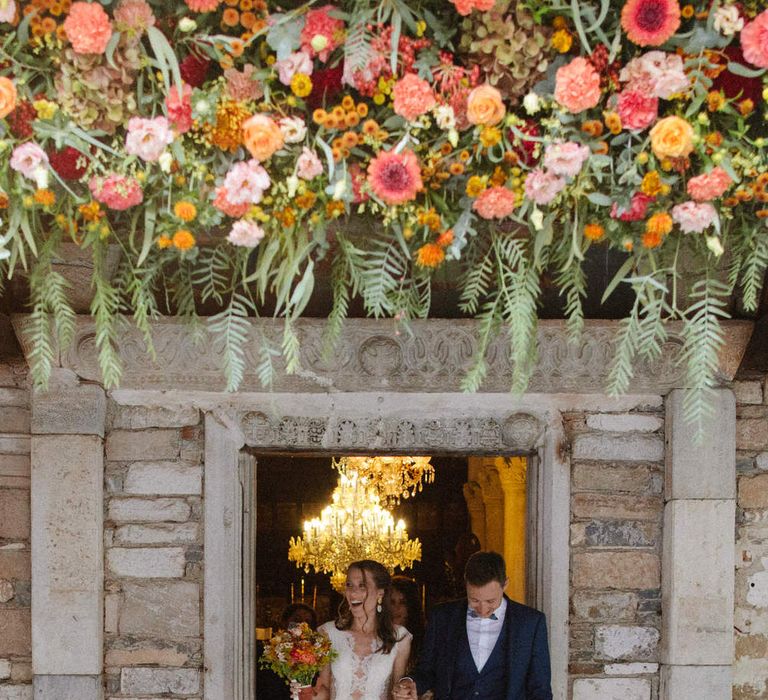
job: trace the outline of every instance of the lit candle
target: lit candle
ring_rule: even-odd
[[[294,584],[292,581],[291,586],[291,603],[293,604],[295,601],[295,591]]]
[[[315,610],[317,607],[317,586],[316,583],[313,587],[313,602],[312,606]]]
[[[305,585],[305,580],[302,576],[301,583],[301,599],[302,603],[304,601]]]
[[[425,601],[426,599],[426,589],[425,584],[422,584],[422,610],[425,611],[426,607]]]

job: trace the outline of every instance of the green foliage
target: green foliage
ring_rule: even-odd
[[[250,300],[240,294],[232,293],[225,309],[209,318],[208,325],[211,332],[218,337],[221,349],[223,365],[227,385],[226,391],[236,391],[243,381],[246,363],[245,348],[249,340],[250,332],[250,325],[248,321],[248,311],[251,304]]]

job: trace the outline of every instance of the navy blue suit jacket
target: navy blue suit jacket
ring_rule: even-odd
[[[507,607],[502,634],[508,634],[506,686],[506,700],[552,700],[550,664],[545,615],[539,611],[512,601],[505,596]],[[437,605],[430,615],[417,666],[409,675],[416,682],[419,694],[431,689],[435,694],[435,700],[450,700],[457,651],[461,634],[466,636],[466,620],[468,604],[465,599]]]

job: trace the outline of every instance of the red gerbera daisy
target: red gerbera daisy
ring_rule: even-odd
[[[634,43],[640,46],[658,46],[663,44],[676,32],[680,25],[680,7],[677,0],[628,0],[622,9],[621,18],[621,24],[629,39]]]
[[[397,154],[393,151],[381,151],[370,163],[368,169],[368,181],[375,195],[387,204],[396,205],[415,199],[416,195],[423,187],[419,162],[412,150],[407,150]]]

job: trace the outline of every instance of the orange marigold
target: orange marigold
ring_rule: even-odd
[[[172,241],[173,246],[179,250],[184,251],[188,250],[195,246],[195,239],[192,233],[186,229],[179,229],[173,234]]]
[[[657,234],[661,236],[667,235],[672,230],[673,224],[672,216],[665,212],[660,212],[652,215],[646,222],[646,232]]]
[[[46,189],[37,189],[34,195],[34,201],[39,204],[50,207],[54,205],[56,201],[56,197],[53,191]]]
[[[584,235],[588,240],[595,241],[601,240],[605,235],[605,230],[603,226],[597,223],[590,223],[584,226]]]
[[[197,210],[194,204],[185,200],[180,200],[174,206],[174,212],[175,216],[184,221],[187,222],[193,221],[197,215]]]
[[[445,253],[443,248],[437,243],[428,243],[418,248],[417,255],[416,264],[420,267],[433,269],[439,266],[445,260]]]
[[[663,235],[655,231],[646,231],[643,235],[641,241],[644,248],[651,249],[658,247],[661,243],[663,239]]]

